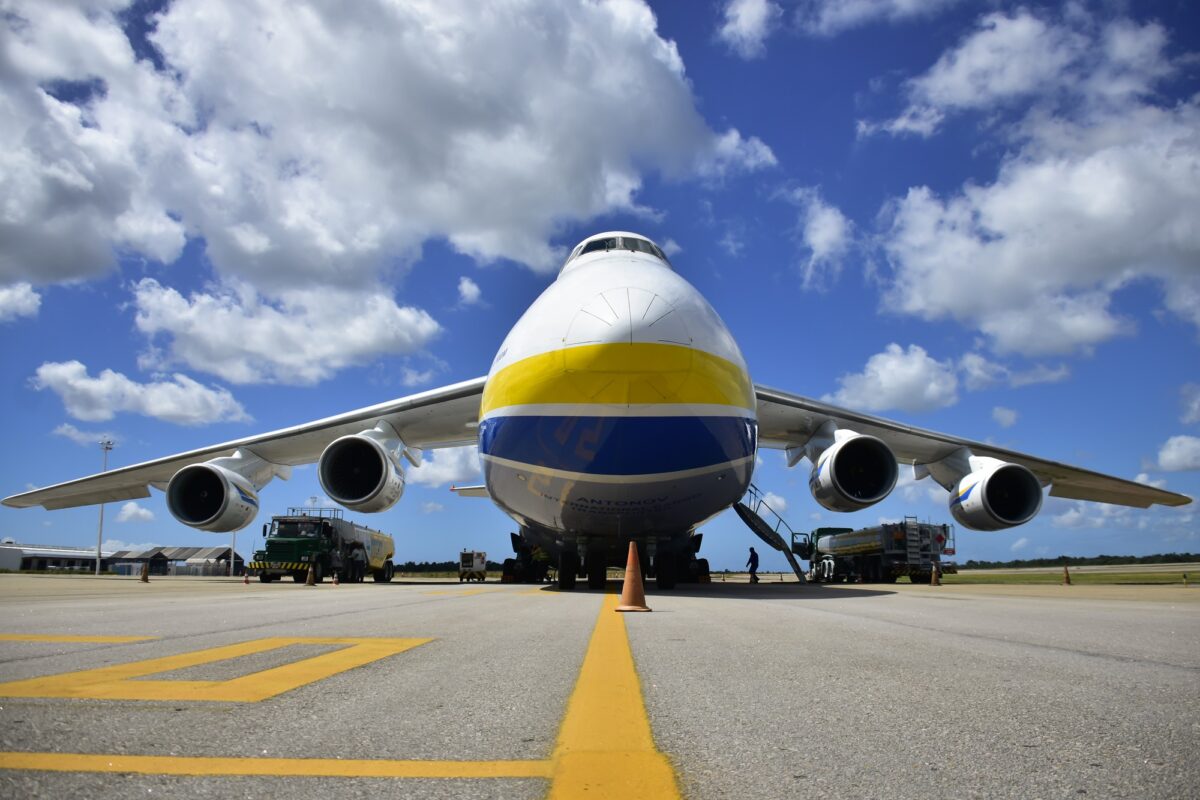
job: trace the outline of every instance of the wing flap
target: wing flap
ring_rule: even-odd
[[[941,460],[961,447],[968,447],[973,454],[1000,459],[1027,467],[1041,480],[1052,485],[1051,496],[1145,508],[1155,504],[1174,506],[1186,505],[1193,501],[1189,497],[1132,481],[1044,459],[983,443],[923,429],[848,410],[807,398],[756,385],[760,444],[765,447],[783,448],[801,445],[826,421],[832,420],[840,426],[878,437],[890,447],[899,461],[911,464],[927,464]]]
[[[239,449],[246,449],[266,461],[280,465],[293,466],[315,462],[328,444],[341,436],[359,433],[382,421],[389,421],[409,447],[431,449],[457,443],[470,444],[476,442],[480,400],[486,378],[482,377],[315,421],[85,477],[11,496],[2,501],[5,506],[21,508],[40,505],[48,509],[58,509],[149,496],[149,485],[164,485],[181,467],[233,454]]]

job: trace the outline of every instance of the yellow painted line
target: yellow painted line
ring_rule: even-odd
[[[160,637],[144,636],[102,636],[80,635],[49,635],[27,634],[0,634],[0,641],[47,642],[76,643],[122,643],[155,640]]]
[[[609,593],[604,600],[575,688],[570,698],[553,754],[554,774],[548,797],[554,800],[613,798],[681,798],[671,763],[655,746],[626,630],[624,616],[614,612],[620,598]]]
[[[552,762],[541,760],[517,761],[432,761],[398,760],[179,757],[3,752],[0,756],[0,769],[52,771],[58,772],[131,773],[163,775],[382,778],[550,778]]]
[[[549,778],[551,800],[651,798],[681,798],[672,764],[655,746],[622,614],[613,613],[619,598],[608,593],[603,602],[575,688],[571,694],[551,759],[471,762],[442,761],[178,757],[48,753],[0,752],[0,769],[75,772],[160,774],[166,775],[385,778]],[[313,642],[336,642],[360,640],[281,640]]]
[[[433,640],[426,638],[267,638],[248,642],[107,667],[0,684],[0,697],[75,698],[125,700],[257,702],[334,675],[411,649]],[[345,645],[341,649],[225,681],[139,680],[148,676],[269,651],[289,646],[307,644]]]

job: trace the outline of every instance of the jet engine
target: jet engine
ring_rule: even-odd
[[[167,505],[170,512],[180,523],[205,531],[220,533],[241,530],[253,520],[258,510],[257,492],[251,482],[236,472],[210,461],[181,468],[169,481],[166,492]]]
[[[846,429],[839,429],[831,422],[826,422],[802,448],[788,448],[789,466],[806,455],[813,464],[809,482],[810,491],[819,504],[832,511],[847,512],[860,510],[881,501],[889,495],[897,482],[898,470],[894,455],[881,439]]]
[[[962,477],[951,492],[949,508],[956,521],[968,528],[981,531],[998,531],[1026,523],[1040,511],[1043,498],[1041,482],[1029,469],[1021,465],[990,458],[972,458],[972,465],[980,468]]]
[[[393,428],[384,421],[374,429],[336,439],[325,448],[319,460],[318,475],[322,487],[330,499],[352,510],[371,513],[385,511],[394,505],[402,496],[405,485],[405,476],[398,457],[402,453],[411,460],[415,461]]]

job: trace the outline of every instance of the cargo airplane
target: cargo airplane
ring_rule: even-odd
[[[948,490],[951,515],[966,528],[991,532],[1027,523],[1040,511],[1046,486],[1053,497],[1144,507],[1189,504],[1187,496],[997,447],[892,422],[753,383],[735,339],[709,303],[676,271],[658,245],[635,233],[609,232],[588,237],[572,250],[555,280],[521,317],[502,344],[486,376],[296,426],[178,454],[15,495],[2,501],[9,506],[54,509],[148,497],[151,487],[164,491],[169,512],[185,526],[224,533],[246,527],[259,511],[259,493],[274,477],[287,478],[293,465],[317,462],[320,483],[330,499],[355,512],[382,512],[400,500],[405,486],[405,463],[419,466],[421,450],[473,444],[481,455],[485,485],[461,489],[463,494],[486,495],[519,525],[507,570],[519,577],[549,563],[557,565],[557,582],[568,590],[584,575],[590,587],[603,586],[608,565],[622,565],[630,541],[637,542],[661,588],[668,588],[697,563],[698,525],[736,503],[748,491],[758,448],[783,449],[790,467],[808,458],[810,492],[825,509],[850,513],[887,498],[897,481],[899,461],[913,466],[917,479],[929,477]]]

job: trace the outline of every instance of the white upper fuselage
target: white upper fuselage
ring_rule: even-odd
[[[739,498],[748,485],[756,446],[755,396],[741,353],[722,321],[695,288],[673,271],[657,247],[639,235],[616,232],[589,237],[575,249],[554,283],[533,303],[505,339],[490,370],[481,407],[480,448],[490,495],[518,521],[583,536],[627,536],[683,533]]]

